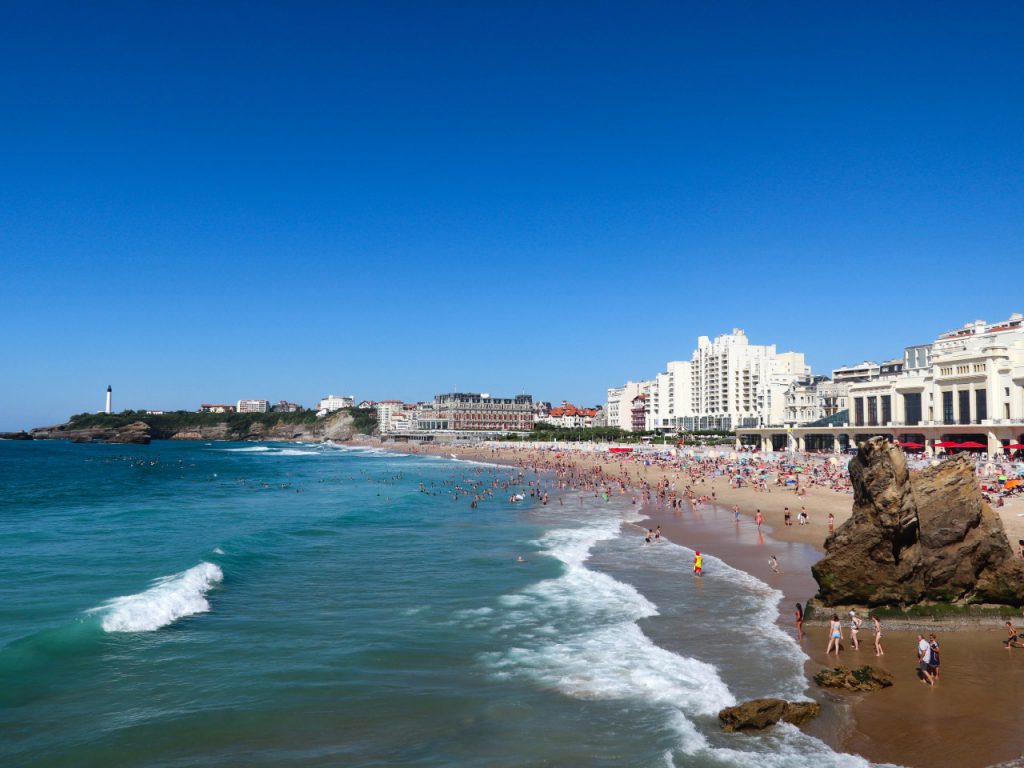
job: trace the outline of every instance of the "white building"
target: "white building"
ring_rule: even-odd
[[[355,403],[353,396],[337,396],[332,394],[323,398],[318,402],[317,409],[318,413],[325,414],[345,408],[353,408]]]
[[[833,416],[848,408],[848,397],[849,383],[836,383],[823,376],[816,376],[808,379],[804,379],[791,383],[785,394],[785,410],[784,423],[788,426],[796,426],[810,423]]]
[[[270,404],[268,400],[248,399],[237,401],[236,411],[240,413],[265,413],[269,411]]]
[[[607,427],[617,427],[625,431],[633,431],[633,401],[638,395],[647,393],[654,384],[653,380],[637,382],[629,381],[624,385],[607,389],[607,402],[604,410],[606,415]]]

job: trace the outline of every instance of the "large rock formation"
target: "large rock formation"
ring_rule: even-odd
[[[819,586],[818,599],[826,605],[909,605],[928,601],[1020,605],[1024,599],[1024,561],[1015,559],[999,518],[982,499],[971,463],[963,456],[917,472],[909,472],[902,452],[883,438],[874,438],[860,445],[858,453],[848,464],[855,496],[852,516],[825,542],[826,554],[812,569]]]
[[[800,725],[820,714],[820,705],[815,702],[790,702],[775,698],[754,699],[732,707],[727,707],[718,712],[723,731],[730,732],[748,730],[759,730],[775,724],[781,720],[796,725]]]

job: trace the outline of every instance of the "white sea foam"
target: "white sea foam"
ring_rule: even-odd
[[[228,452],[268,452],[276,449],[266,446],[250,446],[252,447],[234,448],[226,448],[221,450]]]
[[[219,547],[215,547],[213,550],[214,555],[215,554],[222,555],[224,554],[224,550]]]
[[[156,580],[150,588],[141,593],[116,598],[96,608],[90,609],[89,613],[98,613],[102,615],[102,628],[108,632],[136,632],[153,631],[168,625],[181,618],[209,611],[210,607],[205,594],[215,585],[223,581],[223,573],[219,567],[206,561],[185,571]]]

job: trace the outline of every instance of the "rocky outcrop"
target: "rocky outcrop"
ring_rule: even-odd
[[[825,542],[826,555],[811,568],[819,586],[818,599],[826,605],[912,605],[924,602],[1021,604],[1024,599],[1024,561],[1015,560],[1000,519],[982,500],[971,463],[963,456],[917,472],[909,472],[903,452],[881,437],[861,444],[857,455],[849,463],[854,502],[852,516]]]
[[[854,670],[841,666],[821,671],[814,676],[814,680],[819,686],[854,691],[873,691],[893,685],[893,677],[888,671],[878,670],[866,665]]]
[[[749,701],[735,706],[722,709],[718,715],[724,731],[729,732],[751,730],[760,730],[782,721],[799,726],[820,714],[820,705],[815,702],[791,702],[775,698],[763,698]]]
[[[31,440],[33,439],[32,435],[24,431],[18,432],[0,432],[0,440]]]
[[[138,421],[115,428],[103,427],[73,428],[67,424],[33,429],[25,439],[63,439],[78,443],[98,442],[144,444],[154,440],[189,440],[204,441],[227,440],[254,441],[313,442],[328,440],[350,440],[356,435],[353,417],[341,409],[311,423],[289,423],[283,420],[253,423],[239,429],[233,429],[227,421],[213,421],[204,424],[175,427],[162,426],[167,422],[157,416],[149,421]]]

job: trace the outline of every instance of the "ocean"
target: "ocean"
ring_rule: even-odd
[[[519,469],[343,446],[159,442],[146,447],[0,441],[0,766],[867,766],[786,724],[760,735],[722,734],[716,716],[721,707],[754,697],[807,698],[803,651],[776,624],[779,594],[759,580],[708,556],[702,580],[689,572],[692,551],[668,542],[647,546],[625,497],[553,490],[546,507],[519,482]],[[549,483],[550,475],[525,473],[522,483]],[[469,492],[494,491],[473,508]]]

